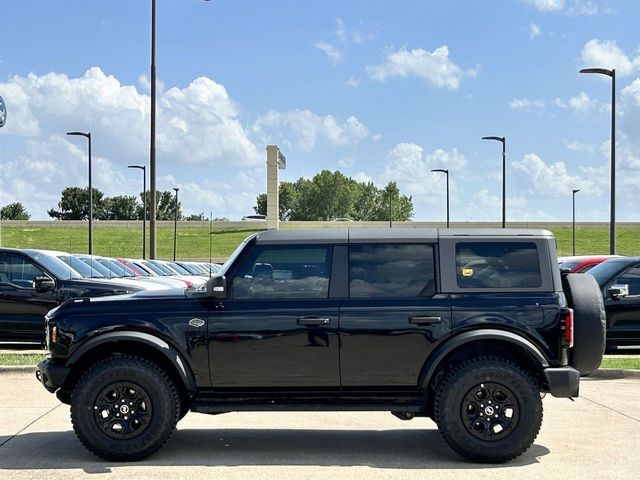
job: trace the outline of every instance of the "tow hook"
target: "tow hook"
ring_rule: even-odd
[[[395,411],[390,412],[396,417],[404,421],[412,420],[414,417],[414,413],[411,412]]]

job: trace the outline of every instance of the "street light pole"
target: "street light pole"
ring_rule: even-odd
[[[175,194],[175,202],[174,206],[175,210],[174,223],[174,233],[173,254],[173,259],[175,262],[176,258],[177,235],[178,208],[178,196],[179,188],[174,188]]]
[[[89,211],[88,240],[88,254],[93,255],[93,206],[92,171],[92,150],[91,133],[89,132],[71,131],[73,132],[67,132],[67,135],[72,136],[82,136],[88,139],[88,181]]]
[[[448,229],[450,225],[450,220],[449,199],[449,170],[447,169],[432,169],[431,172],[438,172],[445,173],[446,175],[446,206],[447,218],[446,225]]]
[[[573,254],[575,257],[576,253],[576,232],[575,211],[575,195],[581,190],[577,189],[573,189],[572,192],[572,209],[573,213],[572,218],[573,240]]]
[[[142,165],[129,165],[128,168],[138,169],[142,170],[143,174],[143,219],[142,252],[142,258],[146,260],[146,219],[147,215],[146,204],[146,166]]]
[[[151,7],[151,66],[150,93],[151,97],[150,128],[150,246],[150,259],[156,259],[156,218],[157,214],[156,197],[156,0],[152,0]]]
[[[615,182],[616,178],[615,157],[616,146],[615,133],[615,111],[616,69],[594,68],[580,69],[580,73],[591,73],[600,74],[608,76],[612,79],[611,88],[611,156],[610,174],[611,176],[610,185],[610,254],[614,255],[616,251],[616,233],[615,214],[616,210],[615,203]]]
[[[484,140],[493,140],[498,141],[502,143],[502,228],[506,228],[506,137],[494,136],[486,136],[481,138]]]

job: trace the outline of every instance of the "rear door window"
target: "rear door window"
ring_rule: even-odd
[[[365,245],[350,245],[349,250],[349,286],[351,298],[400,298],[432,296],[435,292],[435,276],[434,249],[432,245],[422,244],[369,244]]]
[[[458,288],[486,288],[490,289],[499,288],[537,288],[542,286],[542,280],[538,252],[536,244],[532,242],[461,242],[456,244],[456,277]]]

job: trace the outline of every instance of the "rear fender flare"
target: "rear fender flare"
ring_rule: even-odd
[[[485,329],[465,332],[447,340],[428,358],[423,367],[419,379],[418,386],[422,389],[426,389],[445,357],[455,350],[469,343],[490,340],[494,340],[503,341],[517,346],[521,348],[540,364],[541,368],[545,368],[549,367],[548,361],[538,347],[526,338],[511,332],[495,329]]]

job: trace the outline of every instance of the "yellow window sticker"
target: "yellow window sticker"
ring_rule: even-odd
[[[472,268],[463,268],[462,271],[462,276],[465,277],[469,277],[473,276],[474,272]]]

